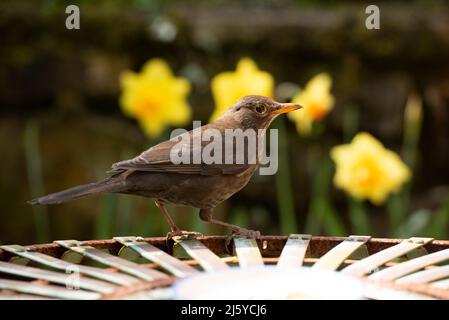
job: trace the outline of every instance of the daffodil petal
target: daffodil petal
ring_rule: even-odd
[[[336,165],[336,171],[333,181],[336,187],[344,190],[353,197],[359,199],[367,199],[376,205],[380,205],[387,199],[388,195],[399,191],[403,184],[411,178],[411,174],[408,168],[402,161],[399,156],[392,151],[387,149],[376,139],[368,133],[362,132],[355,136],[350,144],[346,144],[334,147],[331,151],[331,157]]]
[[[313,122],[321,120],[323,118],[331,111],[334,104],[334,98],[330,91],[332,84],[332,79],[330,75],[326,73],[320,73],[312,78],[306,85],[302,91],[301,91],[293,97],[292,102],[302,105],[304,108],[298,111],[291,113],[288,117],[291,121],[295,122],[300,134],[306,134],[310,133]]]
[[[122,87],[122,93],[119,99],[120,105],[123,111],[126,115],[137,119],[145,133],[150,137],[154,137],[160,134],[166,126],[171,124],[176,125],[185,124],[191,117],[191,112],[190,107],[187,102],[187,97],[191,88],[189,81],[183,78],[175,77],[172,72],[169,66],[164,60],[156,58],[148,61],[143,67],[141,73],[135,73],[131,71],[125,71],[120,78],[120,83]]]
[[[239,99],[247,95],[260,95],[272,97],[273,93],[274,81],[273,77],[267,72],[259,70],[255,62],[249,58],[241,58],[238,63],[235,71],[226,71],[216,75],[212,80],[211,85],[212,92],[215,102],[215,109],[211,117],[210,121],[213,121],[226,111],[227,109]]]

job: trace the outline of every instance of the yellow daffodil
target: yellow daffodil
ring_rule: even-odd
[[[334,104],[334,98],[330,91],[332,83],[332,80],[329,74],[325,73],[320,73],[312,78],[306,85],[304,89],[297,94],[293,99],[292,102],[302,105],[304,107],[301,111],[291,112],[288,115],[289,119],[295,122],[298,132],[303,135],[308,134],[311,132],[313,122],[323,119],[331,110]]]
[[[261,95],[269,97],[273,97],[273,92],[274,80],[271,74],[267,72],[259,70],[255,62],[249,58],[242,58],[238,63],[235,71],[228,71],[220,73],[213,78],[211,86],[212,86],[212,91],[215,102],[215,110],[210,120],[213,121],[217,118],[233,104],[239,99],[247,95]]]
[[[331,156],[336,164],[336,172],[334,178],[334,184],[347,192],[353,197],[359,199],[368,199],[373,203],[377,205],[382,204],[390,193],[394,192],[398,192],[403,184],[410,179],[411,175],[410,171],[397,154],[385,148],[381,143],[368,133],[361,132],[357,134],[353,139],[351,143],[334,147],[331,151]]]
[[[124,113],[130,117],[137,119],[145,133],[150,137],[155,137],[159,135],[167,125],[184,125],[191,117],[191,110],[186,100],[190,89],[190,84],[187,79],[175,77],[172,72],[169,66],[164,60],[155,58],[149,61],[144,65],[141,72],[137,73],[130,71],[126,71],[121,75],[121,79],[122,94],[120,98],[120,104]]]

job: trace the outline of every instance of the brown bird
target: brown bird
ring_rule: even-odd
[[[119,162],[112,165],[112,175],[100,181],[75,187],[31,200],[30,204],[57,204],[82,197],[106,193],[117,193],[138,195],[154,199],[156,204],[162,212],[171,228],[170,236],[190,234],[179,229],[166,209],[164,204],[186,205],[200,209],[200,218],[207,223],[218,225],[231,229],[233,233],[254,236],[261,235],[258,231],[248,230],[213,218],[212,214],[215,207],[243,188],[248,182],[255,171],[259,166],[259,157],[254,161],[250,161],[249,153],[245,153],[243,163],[230,163],[223,161],[218,161],[211,163],[203,160],[191,163],[173,163],[171,155],[173,148],[179,147],[179,140],[186,137],[189,143],[209,129],[213,129],[224,137],[226,129],[258,130],[268,128],[271,123],[278,115],[301,108],[301,106],[290,103],[279,103],[263,96],[251,95],[239,100],[214,122],[185,133],[179,136],[161,143],[148,149],[135,158]],[[191,160],[195,151],[195,143],[183,144],[189,153]],[[201,152],[212,141],[201,141],[200,146]],[[232,152],[236,152],[237,148],[233,147]],[[249,142],[245,140],[245,147]],[[214,155],[214,151],[209,154]]]

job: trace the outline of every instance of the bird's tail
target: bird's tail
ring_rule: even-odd
[[[109,192],[119,192],[122,190],[124,181],[118,177],[113,176],[97,182],[77,186],[55,193],[51,194],[31,200],[29,203],[33,205],[40,204],[57,204],[76,199],[87,196]]]

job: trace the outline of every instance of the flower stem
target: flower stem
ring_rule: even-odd
[[[276,122],[279,135],[279,162],[278,171],[276,175],[276,188],[278,203],[278,208],[280,216],[280,225],[282,234],[291,234],[297,232],[298,224],[294,209],[294,204],[293,193],[291,185],[291,175],[288,156],[288,137],[285,124],[285,119],[281,118]]]
[[[357,132],[358,132],[359,128],[360,121],[358,120],[360,119],[359,110],[356,106],[352,105],[348,105],[344,110],[343,119],[343,129],[344,141],[345,143],[349,143]]]
[[[404,129],[402,153],[405,161],[413,173],[415,171],[417,154],[418,154],[418,144],[420,139],[422,124],[422,103],[421,98],[414,93],[411,93],[408,98],[404,113]],[[388,210],[390,221],[391,234],[397,235],[397,231],[402,222],[405,220],[407,207],[410,197],[410,190],[411,186],[409,182],[403,189],[401,193],[391,197],[388,202]]]
[[[329,159],[324,158],[319,164],[313,172],[315,172],[313,179],[311,199],[307,219],[306,232],[313,234],[321,233],[321,228],[325,230],[327,234],[336,236],[345,234],[345,229],[343,224],[338,216],[338,214],[333,206],[328,192],[332,174],[332,167]]]
[[[29,183],[30,192],[32,197],[45,194],[42,176],[41,155],[39,147],[40,126],[37,120],[31,119],[27,121],[24,134],[24,150],[26,161],[27,172]],[[36,230],[36,238],[38,242],[48,242],[50,238],[49,229],[49,221],[47,207],[45,206],[33,206],[35,228]]]
[[[249,224],[248,222],[250,213],[245,208],[241,206],[237,206],[232,210],[231,215],[231,223],[238,226],[245,228],[247,228]]]
[[[161,211],[157,207],[153,201],[149,200],[148,205],[148,213],[144,219],[144,221],[138,231],[138,235],[139,234],[146,236],[164,236],[170,231]]]
[[[116,228],[116,232],[123,234],[128,234],[131,230],[131,225],[132,213],[134,209],[135,205],[136,197],[131,197],[127,195],[123,196],[119,195],[116,202],[117,207],[116,212],[117,216],[116,219],[116,223],[118,224]],[[133,150],[129,148],[125,148],[121,153],[120,158],[125,159],[131,158],[134,154]]]
[[[114,234],[113,227],[113,223],[116,212],[117,202],[117,194],[107,194],[103,196],[101,207],[101,211],[98,217],[96,225],[96,229],[95,234],[96,234],[96,238],[101,239],[109,238]]]
[[[443,239],[447,238],[447,227],[449,224],[449,193],[444,200],[440,208],[434,213],[431,221],[425,230],[425,234],[433,237],[437,239]]]
[[[192,208],[192,219],[190,225],[190,230],[198,232],[203,233],[203,234],[208,232],[208,225],[200,219],[199,214],[199,209],[195,208]]]
[[[363,202],[359,200],[348,197],[349,212],[352,230],[353,233],[363,235],[369,235],[371,231],[369,220],[367,214],[366,209]]]

